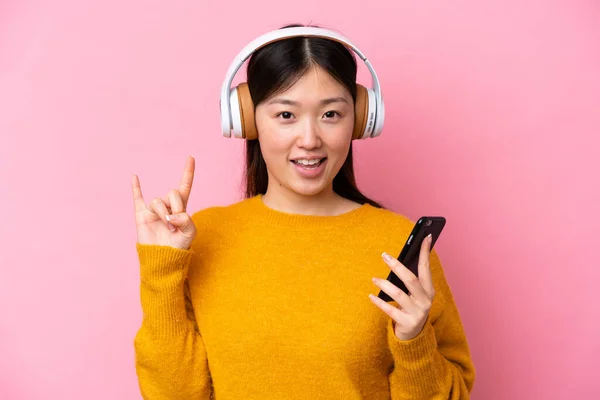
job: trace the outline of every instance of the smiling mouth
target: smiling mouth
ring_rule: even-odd
[[[320,166],[327,158],[325,157],[318,160],[313,160],[309,161],[305,160],[291,160],[291,162],[305,169],[314,169]]]

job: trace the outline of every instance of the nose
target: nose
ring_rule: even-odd
[[[321,146],[321,140],[319,128],[318,123],[307,119],[299,130],[297,138],[297,146],[302,148],[311,149]]]

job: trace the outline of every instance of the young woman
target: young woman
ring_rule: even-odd
[[[352,52],[338,41],[316,37],[292,37],[272,42],[253,53],[246,73],[258,138],[247,141],[246,198],[228,206],[206,208],[190,215],[186,212],[194,174],[194,159],[188,157],[180,187],[146,204],[136,175],[132,182],[138,240],[136,244],[141,268],[141,300],[144,320],[135,338],[136,370],[144,399],[371,399],[468,399],[476,376],[460,318],[438,257],[426,239],[421,249],[418,278],[391,255],[398,254],[414,224],[406,217],[385,209],[361,193],[355,183],[352,162],[352,144],[357,96],[357,66]],[[408,287],[410,296],[384,279],[392,269]],[[373,296],[381,289],[395,300],[387,303]]]

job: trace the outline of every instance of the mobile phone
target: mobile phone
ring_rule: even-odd
[[[418,265],[420,250],[423,241],[430,233],[432,236],[431,250],[440,235],[446,223],[446,218],[439,216],[424,216],[418,219],[399,256],[397,259],[418,277]],[[386,279],[408,294],[409,292],[405,285],[392,270]],[[394,301],[391,297],[381,290],[377,296],[385,301]]]

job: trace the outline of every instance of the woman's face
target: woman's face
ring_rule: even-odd
[[[325,191],[332,191],[332,182],[347,157],[351,141],[354,122],[354,106],[350,92],[323,69],[316,67],[311,69],[290,88],[261,103],[256,107],[255,116],[261,150],[267,167],[269,179],[269,189],[283,190],[306,196],[321,194]]]

